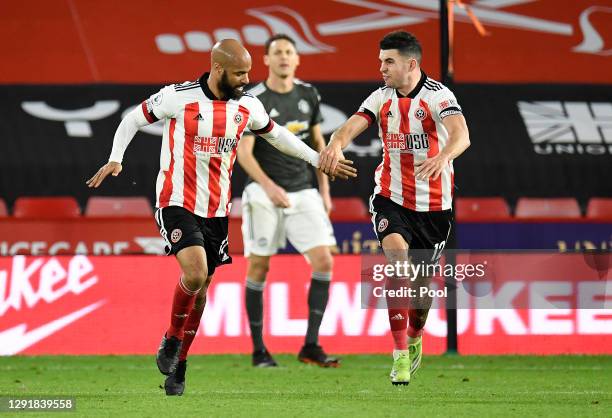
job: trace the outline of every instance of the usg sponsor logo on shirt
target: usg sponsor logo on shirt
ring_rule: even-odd
[[[427,133],[412,133],[408,134],[400,133],[385,133],[385,146],[388,151],[396,153],[409,152],[414,150],[429,149],[429,139]]]

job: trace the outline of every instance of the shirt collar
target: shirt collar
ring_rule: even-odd
[[[396,88],[396,94],[398,98],[407,98],[414,99],[416,96],[420,91],[425,83],[427,77],[426,73],[422,70],[421,71],[421,77],[419,81],[415,87],[409,94],[405,96],[400,93]]]
[[[207,83],[208,77],[209,79],[210,74],[209,72],[205,72],[198,80],[201,88],[205,96],[211,100],[222,100],[227,101],[227,99],[218,99],[210,89]]]

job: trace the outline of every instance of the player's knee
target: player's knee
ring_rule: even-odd
[[[269,270],[269,261],[266,259],[255,258],[251,258],[249,262],[249,266],[248,270],[247,275],[252,281],[260,282],[264,282],[267,274]]]
[[[196,290],[202,289],[202,288],[207,282],[208,277],[206,265],[199,268],[189,269],[186,272],[185,270],[183,275],[185,284],[189,289]]]
[[[407,251],[405,250],[393,250],[389,251],[385,251],[385,257],[387,261],[388,264],[392,264],[393,265],[399,262],[401,263],[409,260]]]
[[[247,275],[251,280],[256,282],[261,283],[265,282],[267,273],[269,269],[267,266],[258,266],[250,269],[249,268],[249,272]]]
[[[311,260],[312,263],[313,271],[320,272],[331,272],[333,268],[333,257],[329,254],[323,254],[317,257],[316,257]]]
[[[204,294],[206,293],[206,290],[210,284],[213,276],[207,276],[207,277],[204,282],[203,286]]]
[[[406,261],[408,258],[408,251],[409,247],[407,242],[405,240],[400,234],[396,233],[392,233],[384,238],[381,243],[386,258],[389,263],[394,263],[398,261]]]
[[[203,251],[200,251],[192,247],[181,250],[177,256],[183,273],[183,283],[191,290],[200,290],[208,277],[207,260]]]
[[[200,290],[198,294],[198,297],[202,297],[201,296],[205,298],[207,290],[211,282],[212,278],[212,276],[207,276],[205,280],[203,282],[201,286]]]

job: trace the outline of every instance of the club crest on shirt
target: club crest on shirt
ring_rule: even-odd
[[[388,221],[386,218],[382,218],[379,222],[377,228],[378,232],[383,232],[388,226]]]
[[[182,232],[181,230],[177,228],[172,231],[170,237],[172,243],[176,243],[180,240],[182,236]]]
[[[427,112],[426,111],[423,107],[419,107],[414,113],[414,116],[419,120],[425,120],[427,116]]]
[[[161,92],[159,92],[152,97],[152,104],[155,106],[159,106],[162,102],[163,97],[163,93]]]
[[[243,118],[242,113],[238,112],[234,115],[234,117],[233,119],[236,124],[240,124],[242,122]]]
[[[298,108],[302,113],[306,114],[310,112],[310,106],[308,102],[304,99],[301,99],[298,103]]]

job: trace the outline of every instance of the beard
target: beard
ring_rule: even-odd
[[[223,93],[224,97],[231,99],[237,100],[241,98],[243,94],[243,90],[239,87],[243,87],[243,85],[236,86],[232,86],[230,83],[226,72],[224,72],[218,85],[219,90]]]

